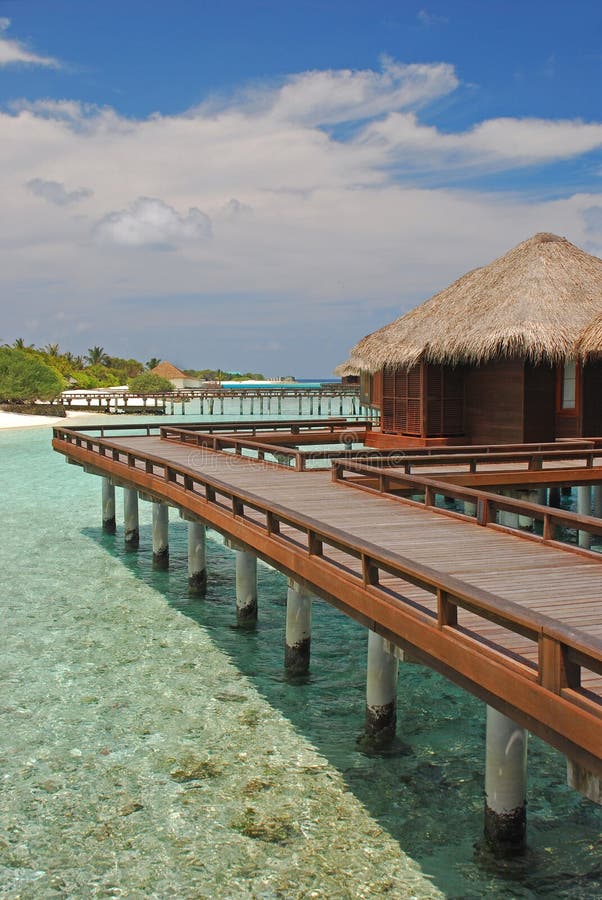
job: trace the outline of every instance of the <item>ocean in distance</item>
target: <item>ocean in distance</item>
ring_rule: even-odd
[[[100,526],[100,482],[51,451],[49,427],[0,432],[0,492],[4,527],[0,564],[2,616],[0,755],[3,764],[0,809],[0,897],[12,900],[103,897],[158,898],[246,898],[298,900],[309,898],[588,898],[602,897],[601,810],[566,787],[564,758],[535,737],[529,742],[529,853],[524,860],[499,865],[476,857],[473,848],[481,833],[484,772],[484,706],[431,670],[409,664],[400,667],[398,730],[408,752],[388,757],[366,757],[355,742],[363,723],[366,641],[365,630],[318,599],[314,605],[311,676],[305,683],[289,683],[282,671],[286,578],[267,566],[259,565],[259,624],[253,633],[234,629],[234,559],[215,532],[208,532],[208,597],[192,601],[186,595],[186,524],[170,513],[170,572],[152,570],[149,504],[141,503],[141,546],[137,554],[124,551],[122,527],[115,537],[103,535]]]

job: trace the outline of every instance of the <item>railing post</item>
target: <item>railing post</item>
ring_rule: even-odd
[[[568,688],[579,689],[581,678],[580,667],[569,659],[569,649],[558,640],[542,631],[538,646],[538,660],[539,682],[545,688],[556,694],[560,694],[563,688]]]
[[[448,592],[438,587],[437,592],[437,623],[440,628],[445,626],[456,627],[458,622],[457,605],[451,600]]]
[[[378,564],[371,558],[363,553],[362,558],[362,572],[363,582],[365,586],[379,586],[379,571]]]
[[[310,555],[319,556],[319,557],[323,556],[323,541],[312,531],[308,531],[308,549]]]

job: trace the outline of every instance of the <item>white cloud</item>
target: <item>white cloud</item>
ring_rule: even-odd
[[[211,236],[211,222],[208,216],[196,208],[190,208],[187,215],[181,215],[172,207],[158,199],[147,197],[139,197],[128,209],[112,212],[103,217],[96,225],[94,229],[96,237],[103,243],[134,247],[153,247],[163,249],[173,249],[182,242],[203,240]]]
[[[77,203],[86,198],[92,196],[92,191],[85,188],[80,188],[69,191],[64,184],[54,181],[50,181],[39,178],[35,178],[28,181],[26,185],[35,195],[49,202],[59,206],[67,206]]]
[[[417,17],[418,21],[424,26],[429,27],[440,25],[447,24],[449,20],[447,17],[432,13],[425,9],[422,9],[418,12]]]
[[[594,235],[599,239],[602,235],[602,205],[593,205],[582,210],[583,219],[589,234]]]
[[[357,138],[358,144],[379,149],[390,162],[399,162],[410,167],[428,168],[443,160],[447,165],[460,166],[482,165],[501,170],[518,166],[571,158],[602,147],[602,123],[585,123],[579,120],[556,120],[502,118],[487,120],[462,133],[444,133],[434,127],[421,124],[415,113],[391,113],[386,119],[368,124]]]
[[[14,64],[43,66],[54,68],[60,68],[60,63],[55,59],[38,55],[29,50],[22,42],[3,36],[10,26],[10,19],[3,17],[0,20],[0,67]]]
[[[168,341],[178,339],[191,364],[214,351],[215,328],[229,335],[239,321],[258,332],[240,346],[280,344],[280,372],[310,373],[312,346],[329,340],[334,364],[360,336],[472,268],[488,261],[536,231],[555,231],[578,243],[602,241],[598,214],[586,210],[601,207],[596,181],[590,192],[575,196],[559,182],[560,199],[549,203],[529,194],[450,189],[447,174],[461,171],[470,189],[470,175],[573,158],[602,146],[602,124],[534,119],[490,119],[464,131],[446,132],[425,123],[420,106],[449,92],[458,81],[452,66],[405,66],[388,61],[378,71],[303,73],[220,105],[214,102],[179,115],[129,119],[108,108],[96,108],[68,100],[22,102],[0,115],[0,296],[16,298],[3,313],[3,340],[19,335],[42,344],[55,339],[79,349],[75,323],[84,322],[107,347],[129,335],[136,340],[156,328],[166,346],[158,355],[171,356]],[[62,333],[53,338],[52,309],[65,310]],[[261,359],[240,360],[236,368],[261,369]],[[24,321],[40,321],[38,332],[26,333]],[[188,355],[186,340],[199,356]],[[146,352],[132,347],[124,355]]]
[[[453,91],[459,85],[453,66],[444,63],[404,65],[384,57],[380,73],[370,70],[332,70],[308,72],[290,77],[284,85],[272,94],[271,112],[275,117],[289,121],[318,125],[323,124],[331,125],[370,118],[395,110],[419,107]]]

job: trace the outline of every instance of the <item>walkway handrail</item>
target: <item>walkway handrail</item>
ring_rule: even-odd
[[[491,448],[483,452],[475,452],[417,455],[413,449],[405,453],[390,450],[387,456],[369,456],[370,464],[374,469],[385,468],[400,468],[410,475],[413,467],[428,467],[433,465],[448,466],[467,465],[470,473],[478,472],[479,464],[491,465],[499,463],[526,463],[527,471],[540,471],[544,462],[578,461],[583,460],[587,468],[592,467],[595,459],[602,459],[602,448],[555,449],[545,449],[510,451]]]
[[[560,624],[548,616],[526,609],[518,604],[465,583],[457,578],[383,549],[365,540],[297,513],[240,488],[235,488],[208,474],[196,472],[192,467],[174,464],[152,454],[138,452],[101,438],[83,436],[76,431],[58,426],[53,429],[53,447],[85,464],[85,454],[73,448],[111,460],[110,469],[123,472],[123,477],[144,482],[144,476],[151,475],[169,487],[168,494],[181,496],[184,507],[187,494],[226,512],[235,519],[243,519],[250,528],[258,528],[275,540],[286,542],[309,557],[316,557],[389,603],[402,606],[416,614],[416,602],[407,600],[403,594],[380,582],[380,573],[386,573],[416,586],[437,598],[436,615],[427,606],[419,607],[419,615],[438,629],[453,630],[461,639],[479,642],[479,653],[500,662],[520,675],[590,714],[598,724],[602,722],[602,698],[581,688],[581,669],[602,674],[602,640]],[[523,658],[519,661],[501,648],[493,648],[462,627],[458,620],[458,609],[463,609],[536,642],[539,649],[537,666]],[[462,488],[457,495],[502,503],[504,508],[520,506],[544,512],[548,509]],[[601,730],[597,725],[589,736],[586,728],[582,736],[584,749],[599,759]],[[334,548],[360,563],[360,572],[326,555],[324,546]],[[427,488],[449,491],[450,485],[404,475],[406,482],[420,482]],[[294,529],[295,537],[282,533],[282,526]],[[574,517],[581,522],[589,524],[591,517]]]
[[[332,462],[332,480],[373,493],[385,494],[401,502],[416,506],[422,506],[440,514],[476,522],[482,526],[492,526],[499,530],[511,531],[526,539],[537,541],[567,550],[567,544],[555,539],[556,527],[566,527],[602,536],[602,519],[595,517],[557,509],[523,500],[504,496],[484,490],[455,485],[452,481],[441,481],[432,477],[398,473],[388,473],[376,470],[372,467],[352,460],[339,459]],[[543,535],[528,533],[495,522],[495,515],[500,510],[543,521]],[[436,506],[436,495],[474,504],[476,508],[475,516],[450,510],[444,510]],[[392,491],[409,488],[416,494],[423,494],[423,500],[416,500],[396,495]],[[345,472],[363,475],[378,487],[345,478]],[[571,551],[585,554],[602,562],[601,554],[570,546]],[[599,469],[600,479],[602,484],[602,469]]]
[[[313,459],[327,459],[339,457],[343,451],[339,448],[327,450],[302,450],[276,441],[259,441],[263,430],[258,427],[253,428],[252,433],[241,436],[224,435],[219,436],[200,427],[191,429],[167,425],[160,428],[161,439],[178,443],[211,449],[216,452],[234,451],[236,455],[243,455],[244,450],[256,452],[256,459],[287,468],[293,467],[297,471],[319,471],[306,468],[306,463]],[[360,425],[356,422],[349,423],[344,419],[326,421],[321,428],[319,420],[306,426],[305,422],[289,423],[287,428],[277,429],[295,435],[317,432],[316,438],[325,434],[333,436],[349,434],[346,429],[360,427],[364,432],[370,428],[369,421]],[[274,461],[265,460],[266,454],[276,457]]]

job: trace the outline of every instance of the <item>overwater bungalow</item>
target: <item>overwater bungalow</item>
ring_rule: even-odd
[[[360,368],[351,364],[348,362],[344,362],[336,367],[333,372],[334,375],[340,378],[343,385],[357,385],[360,381]]]
[[[538,233],[487,265],[469,272],[411,311],[361,340],[352,350],[348,364],[361,370],[362,403],[381,410],[381,430],[370,437],[372,445],[395,448],[444,444],[481,444],[547,442],[556,439],[602,435],[602,261],[555,234]]]

